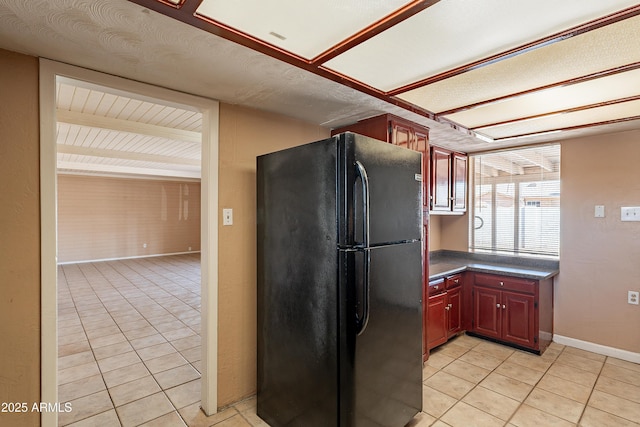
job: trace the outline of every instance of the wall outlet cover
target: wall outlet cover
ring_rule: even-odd
[[[640,207],[621,207],[621,220],[624,221],[640,221]]]

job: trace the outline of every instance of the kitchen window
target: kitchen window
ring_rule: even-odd
[[[548,145],[472,156],[470,163],[470,251],[522,255],[559,257],[560,216],[560,145]]]

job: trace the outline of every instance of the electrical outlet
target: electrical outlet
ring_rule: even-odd
[[[639,305],[640,303],[640,292],[636,291],[628,291],[628,303],[630,304]]]
[[[640,207],[621,207],[621,221],[640,221]]]

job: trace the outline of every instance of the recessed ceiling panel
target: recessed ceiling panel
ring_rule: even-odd
[[[389,91],[454,68],[540,39],[634,5],[637,1],[623,0],[608,1],[594,0],[541,0],[537,1],[489,0],[442,0],[436,4],[327,62],[327,67],[381,90]]]
[[[565,110],[640,95],[640,69],[617,74],[601,78],[570,85],[557,87],[503,100],[498,102],[483,105],[443,117],[469,128],[473,128],[489,124],[529,117],[555,111]]]
[[[636,16],[566,40],[550,45],[480,68],[398,95],[399,98],[437,113],[523,91],[622,66],[640,61],[640,44],[637,39],[640,32],[640,16]]]
[[[311,59],[411,2],[406,0],[338,0],[320,1],[280,0],[276,2],[261,0],[204,0],[198,8],[197,13],[263,41],[307,59]]]
[[[544,132],[559,130],[609,121],[640,116],[640,100],[636,100],[627,102],[568,113],[557,114],[534,119],[526,120],[508,124],[476,129],[481,133],[495,139],[505,138]]]

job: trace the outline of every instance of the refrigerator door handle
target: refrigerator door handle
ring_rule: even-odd
[[[367,173],[365,168],[360,161],[356,161],[355,164],[357,172],[362,182],[362,192],[363,214],[363,239],[362,246],[365,248],[369,248],[370,222],[370,218],[369,209],[370,205],[369,200],[369,182]]]
[[[370,277],[370,258],[369,241],[370,223],[369,185],[368,176],[365,168],[360,161],[356,161],[355,164],[358,174],[362,182],[363,219],[363,238],[364,268],[362,304],[363,313],[361,319],[356,312],[356,334],[361,335],[366,328],[369,320],[369,299]]]

